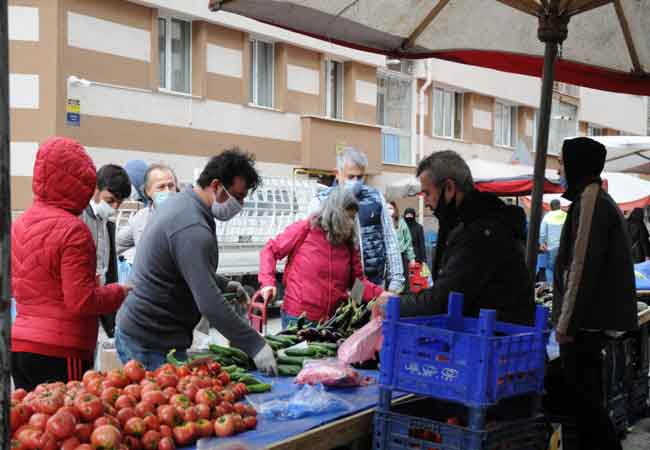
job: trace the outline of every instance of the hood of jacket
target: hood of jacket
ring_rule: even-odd
[[[520,239],[524,239],[526,226],[526,215],[522,207],[511,205],[507,205],[494,194],[474,190],[466,195],[458,210],[461,221],[466,225],[483,218],[489,217],[499,222],[512,232],[514,236]]]
[[[592,182],[601,182],[600,175],[604,168],[607,152],[604,145],[592,139],[584,137],[577,137],[579,138],[569,139],[564,141],[562,149],[562,156],[564,167],[564,173],[567,183],[567,187],[564,197],[571,201],[575,200],[585,187]]]
[[[32,188],[35,200],[50,206],[63,209],[75,215],[79,215],[89,203],[95,191],[96,179],[96,169],[90,157],[80,143],[72,139],[54,136],[41,145],[37,153],[34,166]]]

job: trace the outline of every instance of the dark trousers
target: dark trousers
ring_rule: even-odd
[[[12,375],[16,389],[22,388],[28,391],[32,391],[37,386],[42,383],[51,382],[62,382],[67,383],[68,381],[81,380],[85,371],[90,370],[93,366],[92,361],[81,360],[77,358],[60,358],[25,352],[12,352]]]
[[[608,415],[603,396],[602,357],[602,352],[607,338],[602,333],[590,332],[579,332],[576,336],[574,342],[560,346],[560,355],[561,359],[566,411],[570,418],[575,420],[581,444],[580,449],[599,450],[621,450],[621,445],[614,426]]]

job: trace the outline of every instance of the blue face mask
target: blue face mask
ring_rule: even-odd
[[[559,179],[560,184],[566,191],[568,188],[568,183],[566,178],[563,174]]]
[[[175,192],[167,191],[162,191],[160,192],[156,192],[153,197],[153,202],[155,207],[159,207],[160,206],[171,197],[174,193]]]

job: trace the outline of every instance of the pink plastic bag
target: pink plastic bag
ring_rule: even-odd
[[[331,387],[346,387],[365,386],[373,381],[369,378],[365,378],[358,372],[346,364],[336,359],[325,359],[323,360],[311,360],[305,361],[303,368],[296,378],[294,383],[301,384],[307,384],[311,385],[320,384]]]
[[[381,318],[376,317],[363,327],[357,331],[344,342],[338,349],[338,359],[348,364],[361,363],[375,358],[376,352],[380,350],[383,342],[382,325]]]

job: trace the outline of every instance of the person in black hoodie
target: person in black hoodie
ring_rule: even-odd
[[[493,194],[480,192],[475,189],[469,167],[458,153],[451,151],[443,151],[432,154],[420,162],[417,171],[426,205],[433,210],[440,223],[442,246],[438,246],[436,250],[440,263],[434,286],[415,295],[404,295],[400,304],[401,316],[414,316],[446,313],[449,293],[453,291],[464,294],[464,315],[477,317],[481,309],[495,309],[499,321],[523,324],[533,324],[535,316],[534,291],[532,278],[526,266],[523,239],[525,227],[525,216],[514,206],[508,206]],[[376,313],[383,314],[383,305],[376,307]]]
[[[582,448],[616,450],[622,447],[604,405],[601,353],[609,336],[638,328],[635,285],[630,239],[624,218],[616,203],[602,187],[601,173],[606,159],[606,149],[602,144],[588,138],[581,137],[564,141],[563,145],[560,175],[566,190],[563,196],[572,202],[562,232],[554,274],[553,320],[556,327],[556,339],[560,346],[560,356],[565,390],[563,394],[569,415],[575,419]]]
[[[404,219],[409,229],[415,254],[415,260],[420,263],[426,262],[426,251],[423,227],[416,220],[416,211],[412,208],[406,208],[404,214]]]
[[[633,262],[636,263],[641,263],[650,260],[650,241],[648,232],[644,222],[644,216],[643,209],[639,208],[635,208],[628,217],[627,221],[629,234],[631,239]]]

